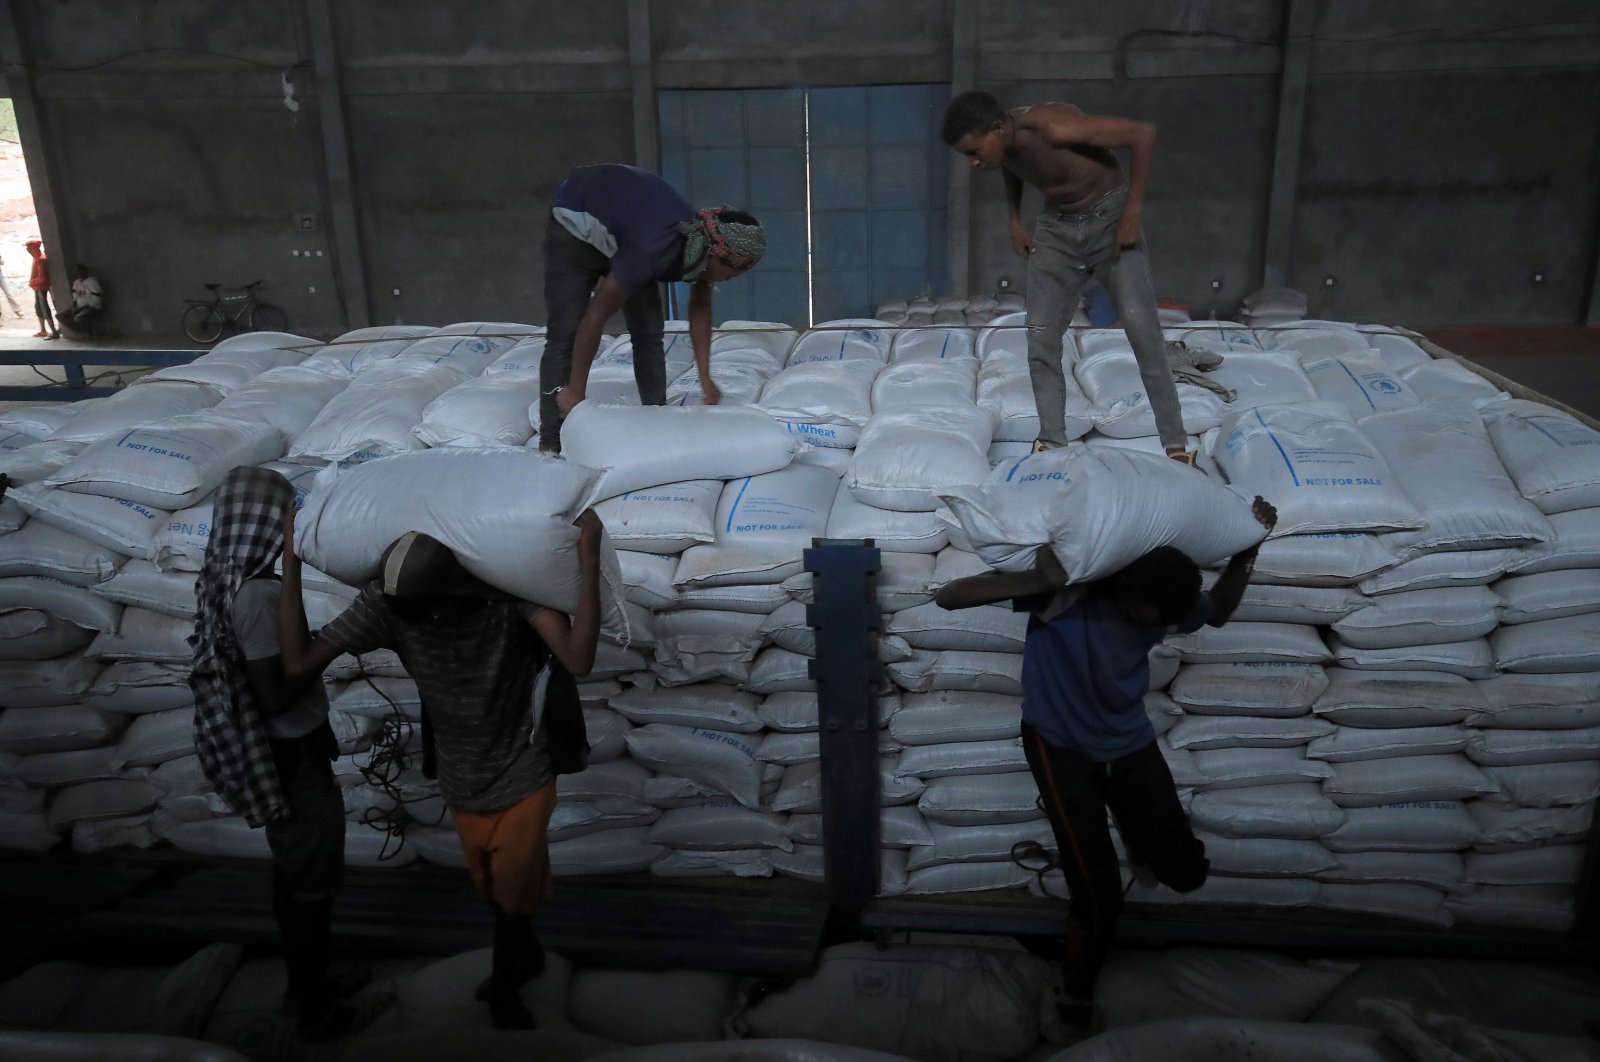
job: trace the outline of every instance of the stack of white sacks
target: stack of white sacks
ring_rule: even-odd
[[[1157,647],[1147,708],[1213,866],[1212,880],[1188,897],[1136,884],[1133,900],[1331,908],[1443,923],[1565,927],[1600,774],[1600,434],[1547,407],[1506,398],[1482,378],[1386,329],[1306,321],[1276,332],[1217,322],[1169,329],[1168,337],[1225,354],[1215,376],[1236,398],[1181,383],[1185,422],[1213,482],[1273,501],[1281,516],[1234,622]],[[873,539],[884,552],[877,592],[887,618],[877,647],[894,685],[879,701],[884,892],[941,893],[1024,886],[1059,896],[1059,872],[1037,875],[1010,858],[1020,840],[1054,846],[1019,744],[1022,617],[1001,606],[948,614],[931,602],[939,584],[987,569],[973,549],[971,499],[1064,482],[1077,461],[1132,468],[1160,449],[1132,355],[1120,330],[1078,332],[1064,343],[1070,453],[1028,456],[1037,428],[1020,314],[982,328],[893,329],[876,320],[833,322],[801,334],[783,325],[731,322],[715,334],[712,368],[724,405],[702,408],[686,333],[668,333],[669,407],[639,409],[626,338],[600,353],[588,394],[563,431],[566,462],[601,471],[584,483],[610,534],[627,603],[582,690],[593,753],[589,770],[560,779],[551,850],[557,872],[822,877],[821,769],[802,553],[814,537]],[[265,841],[208,795],[193,754],[186,670],[193,581],[209,535],[209,494],[231,466],[270,463],[292,477],[332,540],[340,531],[337,485],[411,451],[537,447],[539,329],[515,324],[361,330],[325,346],[290,336],[245,336],[106,399],[0,416],[0,468],[16,481],[0,520],[0,845],[44,850],[67,836],[80,851],[163,840],[194,851],[265,857]],[[392,654],[339,662],[329,675],[354,863],[460,862],[447,811],[413,766],[381,788],[363,772],[381,725],[412,746],[417,690]],[[335,615],[355,587],[307,574],[312,625]],[[358,823],[370,817],[408,822],[403,844]],[[350,573],[330,544],[324,566]]]

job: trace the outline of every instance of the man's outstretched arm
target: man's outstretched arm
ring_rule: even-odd
[[[1213,627],[1221,627],[1229,620],[1241,601],[1261,545],[1258,543],[1232,557],[1210,592],[1212,601],[1212,615],[1206,622]],[[1252,513],[1270,532],[1276,524],[1277,516],[1275,508],[1258,495],[1252,503]]]
[[[951,610],[988,605],[1060,590],[1066,586],[1067,575],[1049,546],[1040,546],[1036,554],[1034,567],[1024,572],[990,572],[951,581],[936,591],[934,600],[942,609]]]

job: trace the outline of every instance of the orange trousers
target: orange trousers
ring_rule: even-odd
[[[482,897],[509,915],[532,915],[541,901],[550,894],[553,884],[549,860],[548,826],[556,801],[556,786],[553,780],[518,803],[495,812],[480,813],[452,810],[452,817],[462,845],[467,869]]]

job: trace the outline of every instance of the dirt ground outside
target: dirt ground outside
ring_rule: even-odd
[[[0,297],[0,329],[8,340],[29,339],[38,328],[32,305],[32,294],[28,287],[31,263],[23,244],[26,240],[39,234],[33,198],[21,149],[17,143],[0,139],[0,253],[7,286],[23,312],[20,318],[13,313],[9,305]]]

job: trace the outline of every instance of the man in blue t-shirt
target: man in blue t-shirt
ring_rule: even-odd
[[[1056,840],[1069,898],[1060,1016],[1067,1025],[1089,1026],[1095,980],[1109,950],[1123,901],[1123,883],[1106,816],[1111,811],[1131,860],[1147,867],[1162,884],[1185,893],[1204,883],[1209,866],[1202,843],[1194,836],[1143,706],[1149,683],[1148,652],[1172,630],[1188,634],[1206,624],[1221,627],[1238,607],[1260,545],[1234,555],[1210,591],[1203,591],[1200,569],[1189,557],[1170,545],[1153,550],[1109,577],[1084,585],[1066,586],[1068,577],[1049,546],[1040,547],[1032,570],[1014,573],[992,572],[953,581],[937,591],[935,601],[947,610],[1006,602],[1030,613],[1023,658],[1022,738]],[[1252,511],[1270,532],[1277,519],[1275,508],[1257,496]]]
[[[631,165],[603,164],[577,167],[557,189],[544,240],[548,335],[541,365],[540,450],[559,453],[561,420],[584,398],[590,369],[607,320],[621,309],[632,339],[635,377],[642,404],[659,405],[665,402],[664,325],[659,286],[664,280],[692,283],[688,315],[690,337],[706,404],[715,404],[721,396],[709,369],[712,283],[739,275],[754,266],[766,249],[764,230],[753,216],[726,206],[696,211],[661,177]]]

